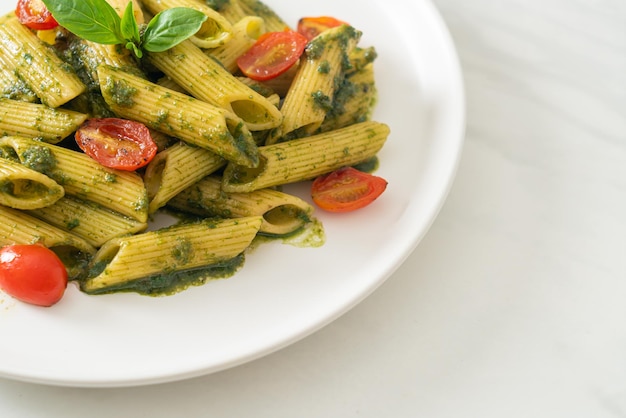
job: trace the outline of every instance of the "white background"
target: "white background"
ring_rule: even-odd
[[[436,222],[407,262],[380,288],[357,307],[322,330],[274,354],[230,370],[182,382],[145,387],[117,389],[70,389],[0,380],[0,417],[401,417],[523,417],[612,418],[626,415],[626,1],[614,0],[434,0],[458,48],[466,86],[468,116],[466,142],[456,182]]]

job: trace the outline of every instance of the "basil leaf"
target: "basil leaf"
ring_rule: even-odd
[[[121,37],[120,24],[121,19],[113,8],[104,0],[43,0],[43,2],[59,24],[71,32],[80,37],[93,42],[104,44],[116,44],[125,42],[122,35]]]
[[[205,14],[197,10],[185,7],[175,7],[158,13],[148,24],[144,33],[142,46],[144,50],[151,52],[162,52],[178,44],[196,33],[207,18]]]
[[[135,18],[134,13],[133,6],[133,2],[129,1],[123,15],[121,19],[121,34],[125,40],[138,44],[140,43],[139,27]]]

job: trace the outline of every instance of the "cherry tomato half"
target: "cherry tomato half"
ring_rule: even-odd
[[[300,19],[296,30],[310,41],[318,35],[328,29],[343,25],[349,25],[345,22],[332,17],[322,16],[320,17],[305,17]]]
[[[67,269],[57,255],[51,250],[41,245],[14,245],[6,246],[0,249],[0,286],[6,293],[19,300],[35,305],[48,307],[58,302],[64,294],[68,280]]]
[[[385,179],[363,172],[351,167],[345,167],[330,173],[319,177],[315,179],[312,185],[312,197],[314,202],[322,209],[332,212],[349,212],[366,206],[375,200],[386,190],[387,183]]]
[[[298,61],[304,50],[308,41],[305,37],[295,31],[287,30],[280,32],[273,32],[267,33],[259,37],[256,42],[248,51],[238,58],[237,63],[241,71],[248,77],[254,80],[261,81],[269,80],[282,74]]]
[[[54,18],[43,2],[40,0],[18,0],[15,12],[20,22],[31,29],[38,30],[47,30],[52,29],[58,26],[58,22]]]
[[[146,165],[153,159],[157,151],[157,146],[152,137],[149,130],[144,124],[134,121],[116,118],[94,118],[86,121],[77,131],[75,137],[78,146],[88,155],[105,167],[129,171],[133,171]]]

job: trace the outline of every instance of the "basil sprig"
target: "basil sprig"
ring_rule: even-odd
[[[177,7],[165,10],[159,13],[151,19],[145,28],[140,29],[133,12],[133,1],[129,2],[121,18],[112,6],[108,4],[106,0],[42,0],[58,23],[74,34],[84,39],[101,44],[120,44],[131,50],[139,59],[143,55],[142,51],[155,52],[163,52],[195,34],[207,18],[205,14],[194,9],[183,7]]]

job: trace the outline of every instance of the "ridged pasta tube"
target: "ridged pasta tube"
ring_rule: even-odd
[[[23,165],[44,173],[62,185],[66,194],[97,203],[110,209],[143,222],[147,221],[148,215],[147,211],[148,207],[147,193],[142,179],[137,173],[106,168],[85,154],[55,145],[22,137],[13,136],[0,138],[0,147],[6,147],[13,150]]]
[[[219,63],[207,55],[190,41],[186,40],[164,52],[146,54],[147,61],[175,81],[191,95],[203,101],[225,109],[241,118],[249,129],[254,131],[270,129],[279,126],[282,121],[282,114],[274,105],[261,95],[242,83]]]
[[[262,217],[249,217],[234,220],[214,221],[206,220],[198,223],[184,224],[127,237],[116,238],[102,246],[93,259],[91,271],[100,272],[81,283],[81,289],[88,293],[97,293],[112,287],[118,287],[126,283],[158,274],[199,268],[208,266],[234,258],[243,252],[250,244],[258,232],[262,221]]]
[[[45,175],[39,172],[26,167],[18,163],[4,158],[0,158],[0,204],[13,208],[23,210],[40,208],[51,205],[64,196],[65,191],[57,182]]]
[[[238,0],[241,8],[245,14],[262,17],[265,22],[266,26],[268,32],[279,32],[289,28],[289,25],[272,9],[263,2],[258,0]]]
[[[220,62],[229,72],[234,74],[239,70],[237,60],[243,54],[255,43],[259,36],[265,32],[264,20],[255,16],[247,16],[232,25],[232,32],[231,39],[224,45],[214,48],[205,50],[204,52]]]
[[[84,92],[85,86],[78,77],[71,69],[69,65],[65,63],[31,31],[15,18],[6,20],[0,27],[0,63],[9,68],[14,68],[19,77],[25,81],[30,89],[40,98],[43,103],[51,107],[58,107],[66,103]]]
[[[50,206],[28,211],[29,214],[63,230],[70,232],[83,239],[96,248],[101,246],[106,242],[116,237],[141,232],[147,228],[147,224],[108,209],[94,203],[66,196]]]
[[[311,205],[296,196],[271,189],[264,189],[246,193],[226,193],[221,188],[221,181],[219,177],[209,176],[186,189],[169,201],[168,206],[181,211],[201,216],[229,218],[235,218],[251,216],[263,216],[263,222],[260,228],[261,233],[274,236],[283,236],[291,234],[303,227],[310,219],[313,209]]]
[[[202,148],[190,146],[182,142],[180,142],[163,151],[158,153],[146,168],[144,178],[150,202],[149,207],[149,213],[152,214],[162,207],[173,197],[183,190],[210,174],[225,166],[226,160],[212,152]]]
[[[255,166],[259,163],[257,147],[250,132],[236,115],[208,103],[158,85],[113,67],[101,66],[98,71],[101,84],[101,91],[106,101],[114,112],[120,116],[144,123],[151,128],[189,143],[212,151],[225,159],[247,166]]]
[[[38,138],[49,143],[57,143],[70,135],[87,119],[87,115],[83,113],[57,108],[52,108],[46,105],[7,99],[0,99],[0,132],[4,135],[18,135],[29,137]]]
[[[274,186],[296,182],[313,178],[345,166],[357,164],[375,156],[387,140],[390,130],[386,124],[372,121],[368,121],[325,133],[281,143],[259,147],[261,162],[259,167],[251,169],[230,164],[224,170],[222,189],[227,192],[248,192]]]
[[[342,77],[350,53],[356,46],[361,35],[359,31],[348,25],[343,25],[325,31],[310,41],[306,49],[306,56],[302,58],[298,70],[288,91],[281,109],[284,118],[280,127],[272,131],[267,141],[268,145],[274,143],[312,134],[320,127],[332,106],[333,99],[338,78]]]
[[[75,279],[82,273],[90,258],[96,252],[95,248],[82,239],[68,232],[55,227],[22,211],[0,206],[0,242],[0,246],[16,244],[40,244],[53,250],[61,259],[67,268],[70,279]]]

